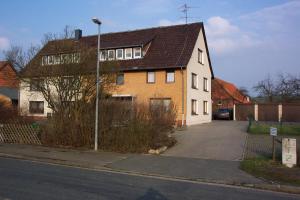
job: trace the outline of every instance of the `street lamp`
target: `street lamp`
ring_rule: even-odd
[[[96,84],[96,102],[95,119],[95,141],[94,150],[97,151],[98,149],[98,123],[99,105],[99,77],[100,59],[100,29],[101,21],[97,18],[94,17],[92,20],[94,23],[98,25],[98,39],[97,56],[97,67]]]

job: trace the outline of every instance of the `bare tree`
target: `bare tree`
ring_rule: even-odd
[[[63,30],[62,33],[45,33],[41,41],[41,44],[37,44],[35,45],[31,44],[29,48],[25,49],[21,46],[15,45],[11,45],[9,49],[4,51],[3,52],[5,60],[6,60],[13,64],[17,71],[20,71],[25,68],[25,67],[35,56],[41,49],[42,46],[44,46],[50,41],[61,39],[69,39],[73,37],[74,37],[74,28],[70,26],[66,25]]]
[[[269,102],[273,102],[273,99],[276,94],[276,87],[273,80],[271,78],[269,74],[267,77],[267,78],[259,82],[258,83],[258,84],[253,87],[254,90],[259,93],[259,95],[263,96],[268,98]]]
[[[240,87],[239,90],[244,96],[249,96],[249,92],[247,88],[245,87]]]
[[[276,87],[276,91],[279,97],[280,95],[281,99],[281,100],[287,102],[291,100],[296,97],[299,97],[300,95],[300,78],[299,78],[296,76],[289,74],[284,75],[282,73],[278,75],[278,81]]]

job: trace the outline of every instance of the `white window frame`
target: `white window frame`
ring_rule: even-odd
[[[175,71],[166,71],[166,83],[174,83],[175,81]],[[168,74],[173,74],[172,80],[169,80],[168,77],[169,77]]]
[[[204,54],[202,50],[198,48],[198,61],[200,64],[204,64]]]
[[[147,83],[155,83],[156,80],[154,79],[156,79],[155,74],[155,72],[154,71],[151,71],[147,72]],[[153,81],[151,80],[150,82],[149,79],[150,81],[149,77],[152,73],[153,75]]]
[[[203,115],[208,115],[209,114],[208,111],[208,101],[203,101]]]
[[[52,55],[48,55],[47,58],[47,64],[49,65],[53,65],[54,63],[54,56]],[[51,59],[52,62],[50,62]]]
[[[137,47],[133,48],[133,57],[136,58],[141,58],[142,56],[142,48],[140,47]],[[137,51],[138,52],[141,54],[138,56],[136,56]]]
[[[114,60],[116,58],[116,54],[115,50],[108,50],[108,52],[107,56],[108,60]],[[113,55],[113,58],[110,58],[110,54],[112,51]]]
[[[121,60],[124,59],[124,50],[122,49],[116,49],[116,55],[115,55],[117,60]],[[118,52],[120,51],[122,55],[121,57],[118,57]]]
[[[104,61],[107,60],[107,56],[108,56],[107,50],[101,50],[100,53],[100,59],[99,57],[100,61]]]
[[[192,73],[191,78],[191,87],[194,89],[198,89],[199,84],[198,83],[198,74],[194,73]],[[194,82],[194,75],[195,77],[195,84],[193,84]]]
[[[198,109],[198,101],[195,99],[191,99],[191,115],[198,115],[199,114]],[[195,105],[195,109],[194,111],[194,107]]]
[[[208,79],[205,77],[203,77],[203,90],[206,92],[210,91],[208,89]]]
[[[125,59],[132,59],[133,55],[132,54],[132,48],[126,48],[125,51]],[[126,53],[129,53],[129,51],[131,56],[130,57],[126,55],[128,54]]]

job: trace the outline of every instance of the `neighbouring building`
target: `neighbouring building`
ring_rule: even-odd
[[[19,82],[18,80],[16,71],[10,62],[4,61],[0,61],[0,101],[1,105],[8,106],[8,107],[13,106],[17,106],[18,104],[18,94]]]
[[[242,104],[246,104],[250,103],[250,101],[249,97],[243,94],[235,85],[231,83],[215,77],[212,81],[212,98],[213,104],[212,102],[213,107],[213,111],[216,111],[217,109],[224,108],[228,108],[232,109],[234,105],[238,103]]]
[[[117,89],[111,92],[112,97],[151,104],[161,103],[168,106],[171,101],[175,104],[178,114],[177,118],[178,122],[188,125],[210,122],[212,118],[211,81],[213,78],[213,73],[204,28],[203,23],[194,23],[190,24],[180,25],[143,29],[123,32],[101,34],[101,45],[100,62],[104,62],[108,60],[116,60],[120,67],[120,72],[116,78]],[[47,103],[39,92],[27,86],[21,88],[20,95],[20,105],[23,111],[29,115],[38,116],[45,116],[52,111],[47,107]],[[63,58],[54,53],[47,53],[47,49],[51,42],[43,47],[38,57],[41,65],[59,65]],[[96,49],[97,47],[97,35],[89,36],[82,36],[81,30],[76,30],[76,37],[68,40],[78,43],[84,44]],[[39,112],[30,112],[32,106],[38,108]],[[76,60],[74,53],[72,59]],[[95,70],[97,66],[93,66]]]

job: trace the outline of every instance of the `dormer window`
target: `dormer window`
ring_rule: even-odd
[[[141,50],[142,52],[141,47],[137,47],[133,49],[134,53],[134,58],[141,58]]]
[[[132,59],[132,48],[126,48],[125,51],[125,59]]]
[[[105,61],[107,58],[107,50],[102,50],[100,53],[100,61]]]
[[[108,50],[108,60],[114,60],[115,58],[115,50]]]
[[[117,49],[116,52],[116,59],[119,60],[123,59],[123,49]]]

